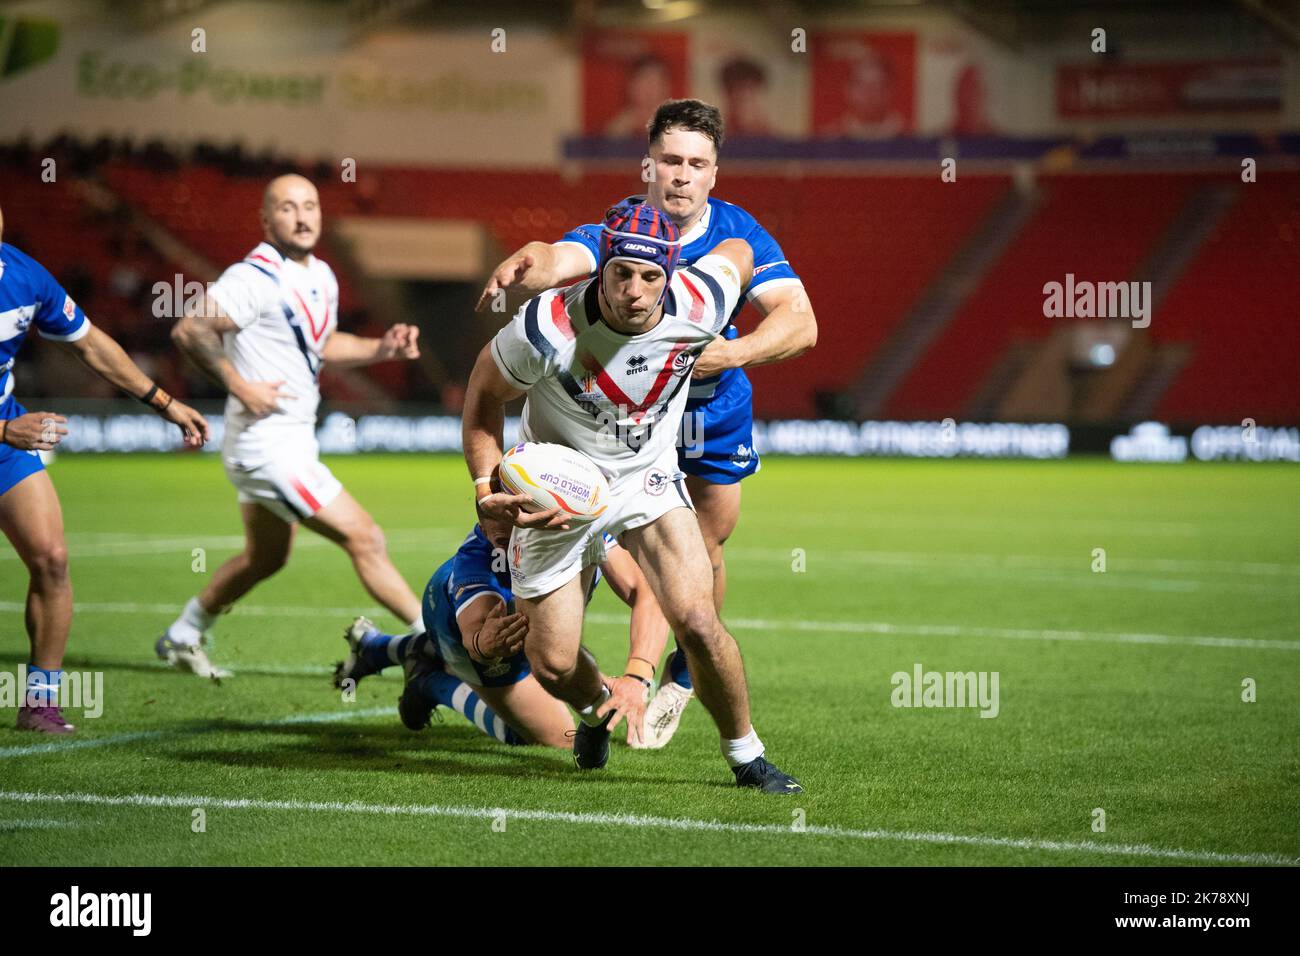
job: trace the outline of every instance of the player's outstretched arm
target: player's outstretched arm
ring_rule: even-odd
[[[631,608],[631,616],[628,659],[622,676],[615,678],[611,688],[611,698],[601,712],[616,711],[610,727],[614,727],[625,715],[628,719],[627,740],[641,742],[644,738],[643,720],[649,688],[664,650],[670,628],[647,581],[629,552],[619,546],[609,550],[600,570],[613,591]]]
[[[381,338],[363,337],[341,332],[333,332],[326,342],[322,355],[325,362],[338,367],[355,367],[393,360],[412,360],[419,357],[418,337],[420,332],[417,326],[399,323],[390,327]]]
[[[476,311],[483,312],[497,296],[509,291],[523,292],[532,295],[588,275],[590,264],[582,249],[572,243],[559,243],[551,244],[535,241],[529,243],[507,258],[492,272],[476,306]]]
[[[125,393],[145,402],[163,418],[176,424],[181,430],[185,444],[198,447],[208,440],[210,434],[208,422],[193,408],[175,399],[159,388],[130,358],[117,342],[103,331],[92,325],[86,335],[76,340],[56,343],[74,352],[82,362],[100,377]]]
[[[476,504],[481,513],[519,527],[567,528],[561,510],[557,508],[530,514],[523,511],[522,506],[531,500],[525,495],[513,495],[492,491],[492,479],[503,455],[504,407],[506,403],[521,396],[524,392],[510,384],[499,371],[492,357],[490,341],[480,352],[468,383],[462,418],[462,433],[464,454],[471,476],[475,481]]]
[[[202,371],[242,403],[255,416],[260,418],[279,410],[279,399],[292,396],[284,387],[284,381],[268,382],[248,382],[236,370],[226,355],[222,336],[228,333],[237,334],[241,327],[224,312],[213,298],[205,294],[201,302],[194,303],[172,329],[171,338],[174,344]]]

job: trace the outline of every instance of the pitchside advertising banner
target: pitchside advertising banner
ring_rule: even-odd
[[[939,421],[886,421],[776,420],[755,422],[753,436],[754,450],[766,455],[920,458],[1061,459],[1070,454],[1107,454],[1117,462],[1175,463],[1193,461],[1300,462],[1300,428],[1241,425],[1206,425],[1175,429],[1152,421],[1126,429],[1115,427],[1070,428],[1060,423],[959,422],[950,418]],[[353,416],[337,410],[324,414],[316,434],[324,454],[387,453],[459,453],[461,449],[461,418],[452,415],[376,414]],[[62,403],[88,410],[68,412],[68,436],[59,444],[60,453],[124,453],[173,451],[182,447],[176,427],[153,415],[91,411],[90,403]],[[203,451],[211,453],[220,450],[224,429],[221,415],[208,415],[213,435]],[[688,415],[678,436],[687,456],[704,436],[694,432]],[[519,440],[519,419],[513,416],[505,421],[504,437],[507,448]],[[736,453],[743,456],[750,450],[741,446]]]
[[[378,29],[355,34],[345,4],[227,2],[148,22],[141,6],[48,1],[0,6],[0,141],[29,136],[38,141],[63,133],[230,143],[296,157],[483,167],[556,167],[565,160],[565,141],[638,141],[654,107],[667,96],[695,95],[719,104],[736,141],[872,143],[917,137],[1061,136],[1124,119],[1267,129],[1300,121],[1295,91],[1283,81],[1296,61],[1293,52],[1231,61],[1191,56],[1181,62],[1099,62],[1082,36],[1076,50],[1007,52],[951,17],[892,15],[862,19],[803,16],[799,23],[721,14],[695,17],[679,28],[594,28],[578,37],[510,22],[439,29]]]

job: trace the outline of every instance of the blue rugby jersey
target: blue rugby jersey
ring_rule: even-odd
[[[41,337],[61,341],[74,341],[89,333],[90,323],[84,313],[43,266],[10,244],[0,244],[0,417],[14,417],[14,404],[8,400],[14,389],[13,369],[17,354],[33,324]]]

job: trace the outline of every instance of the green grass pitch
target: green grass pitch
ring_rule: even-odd
[[[209,572],[239,547],[235,497],[214,457],[62,457],[50,468],[65,509],[77,606],[66,667],[105,672],[105,712],[67,739],[41,738],[0,725],[0,864],[1028,864],[1097,865],[1295,862],[1300,855],[1300,633],[1300,517],[1294,468],[1264,465],[1125,466],[1089,459],[1045,463],[768,459],[762,475],[745,483],[743,520],[730,545],[726,618],[745,653],[756,726],[775,761],[803,779],[807,793],[785,800],[736,790],[705,711],[693,702],[673,743],[661,752],[634,752],[617,742],[605,771],[580,774],[566,752],[496,745],[450,711],[421,735],[405,731],[394,715],[400,672],[362,681],[355,704],[344,703],[327,678],[351,614],[372,607],[341,551],[305,533],[290,564],[218,624],[215,658],[238,672],[220,686],[168,671],[153,659],[153,638],[203,582],[192,549],[205,548]],[[329,465],[387,530],[394,559],[417,592],[470,526],[469,486],[459,457],[332,458]],[[891,675],[921,663],[926,670],[998,672],[1000,712],[892,707]],[[26,574],[8,547],[0,548],[0,670],[14,671],[27,659],[22,610]],[[627,617],[607,589],[593,603],[585,637],[607,671],[622,667]],[[1243,702],[1243,679],[1255,680],[1257,700]],[[1106,573],[1094,572],[1095,549],[1105,549]]]

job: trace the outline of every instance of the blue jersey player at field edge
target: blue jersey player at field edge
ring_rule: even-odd
[[[507,744],[535,743],[569,750],[575,722],[566,705],[546,692],[533,674],[523,648],[528,626],[527,616],[515,610],[507,558],[511,526],[480,514],[479,520],[453,556],[437,568],[424,591],[423,605],[425,633],[393,635],[381,632],[366,618],[358,617],[344,635],[350,652],[335,668],[335,686],[345,689],[395,663],[404,667],[405,686],[398,705],[399,718],[411,731],[425,728],[437,704],[456,710],[485,734]],[[666,643],[668,626],[651,589],[631,555],[607,534],[597,546],[601,554],[585,586],[588,602],[602,577],[630,609],[628,661],[622,676],[606,676],[611,729],[626,716],[628,745],[641,746],[645,699],[657,661]]]
[[[153,408],[161,417],[179,426],[186,444],[199,447],[209,436],[208,423],[193,409],[163,392],[143,373],[112,338],[95,327],[43,266],[13,246],[0,243],[0,526],[30,573],[25,616],[31,652],[26,675],[26,693],[17,715],[17,728],[57,734],[71,733],[75,728],[63,718],[59,702],[63,658],[73,611],[61,506],[39,454],[54,448],[67,433],[65,417],[49,411],[27,412],[14,396],[14,367],[18,353],[30,329],[72,352],[99,377]]]
[[[752,439],[752,391],[744,368],[791,359],[816,345],[817,321],[799,278],[769,233],[745,209],[709,196],[716,182],[724,126],[718,109],[695,99],[663,102],[648,126],[648,153],[654,165],[645,200],[662,210],[680,229],[682,240],[681,264],[685,266],[727,238],[746,239],[754,253],[753,277],[722,338],[709,345],[696,361],[678,457],[714,570],[714,602],[720,613],[727,588],[724,546],[740,518],[740,481],[760,468]],[[555,243],[530,242],[501,263],[488,282],[478,303],[480,312],[507,290],[535,294],[593,273],[597,259],[600,225],[581,225]],[[684,655],[677,648],[666,665],[673,679],[664,681],[645,715],[649,747],[662,747],[674,733],[683,708],[693,693]],[[762,319],[750,334],[739,335],[733,323],[746,299],[754,305]]]

